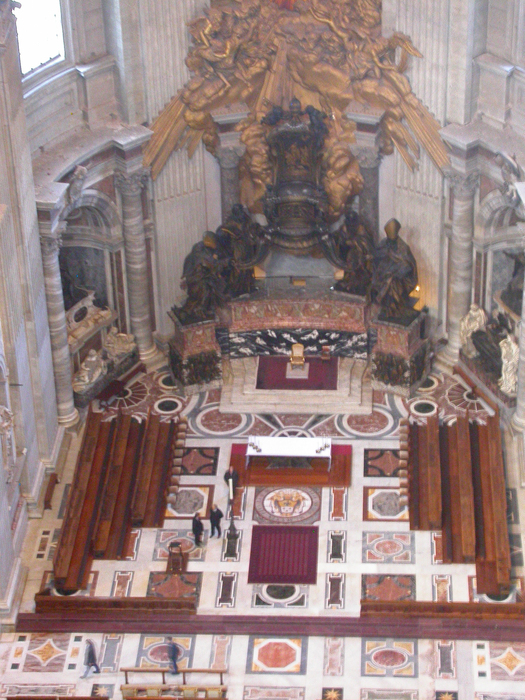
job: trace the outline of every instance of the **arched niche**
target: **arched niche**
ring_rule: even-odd
[[[101,308],[109,307],[117,313],[117,324],[122,332],[127,332],[129,324],[127,309],[127,296],[125,272],[124,247],[121,221],[114,203],[104,194],[95,190],[85,189],[81,195],[66,207],[62,213],[61,218],[65,225],[59,257],[62,283],[66,313],[90,292],[95,292],[94,303]]]
[[[516,255],[524,251],[525,223],[519,220],[516,214],[516,208],[509,204],[509,200],[497,189],[489,193],[482,201],[476,219],[476,226],[474,242],[474,278],[473,301],[483,307],[489,314],[496,306],[495,295],[505,289],[512,279],[516,270]]]

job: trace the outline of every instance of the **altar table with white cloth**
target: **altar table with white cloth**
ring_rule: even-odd
[[[256,436],[249,436],[246,454],[247,465],[251,457],[282,457],[286,456],[293,457],[302,457],[323,458],[327,459],[330,466],[331,458],[331,438],[301,437],[278,437]]]

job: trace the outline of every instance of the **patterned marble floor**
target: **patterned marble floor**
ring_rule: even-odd
[[[436,410],[446,420],[467,409],[482,420],[487,410],[457,379],[437,375],[410,401],[376,392],[372,416],[220,414],[218,389],[185,399],[173,392],[167,373],[162,371],[136,379],[110,407],[143,414],[149,408],[167,416],[181,412],[190,418],[179,499],[167,510],[163,528],[135,530],[125,561],[95,561],[88,589],[79,595],[98,596],[169,596],[198,588],[199,613],[221,615],[359,615],[359,599],[387,600],[490,601],[477,593],[474,565],[444,565],[441,561],[441,534],[409,531],[407,508],[399,503],[397,427],[400,417]],[[266,637],[243,635],[190,635],[174,639],[181,650],[181,667],[228,667],[228,698],[236,700],[525,700],[525,643],[375,638]],[[165,637],[149,634],[86,634],[80,629],[77,634],[2,634],[0,638],[0,697],[4,694],[54,694],[120,697],[121,666],[168,666]],[[236,522],[240,535],[236,552],[227,552],[224,538],[210,538],[207,524],[202,548],[195,547],[191,533],[191,517],[195,511],[207,511],[214,501],[227,513],[227,490],[222,476],[229,463],[232,444],[245,441],[248,434],[331,436],[338,444],[352,444],[352,480],[350,488],[246,488]],[[253,525],[274,524],[316,525],[319,533],[317,584],[247,584]],[[31,612],[35,592],[50,579],[53,553],[58,537],[81,436],[73,440],[63,477],[54,494],[52,510],[30,523],[22,557],[28,570],[21,610]],[[509,474],[508,514],[514,565],[512,590],[507,600],[522,600],[525,593],[521,524],[525,517],[525,501],[516,474]],[[175,584],[164,575],[169,542],[176,538],[189,553],[188,574]],[[81,679],[86,638],[95,641],[102,673]]]

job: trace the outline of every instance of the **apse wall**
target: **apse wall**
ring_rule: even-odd
[[[0,614],[10,609],[19,583],[20,564],[19,553],[24,534],[28,511],[36,510],[46,468],[54,464],[62,435],[57,422],[55,387],[51,357],[51,349],[32,169],[22,94],[15,23],[9,5],[3,4],[0,9],[0,322],[5,366],[4,377],[8,377],[9,408],[12,412],[16,447],[13,457],[13,469],[11,475],[1,474],[0,503],[0,547],[2,563],[0,567]]]
[[[204,161],[203,148],[201,144],[190,161],[184,151],[172,154],[152,187],[156,233],[156,262],[158,276],[155,293],[157,309],[157,330],[164,337],[171,335],[174,329],[166,313],[181,295],[180,283],[184,259],[195,242],[200,240],[207,227]],[[163,108],[190,77],[184,61],[189,45],[189,34],[186,23],[198,16],[207,3],[203,0],[139,0],[141,36],[141,47],[143,60],[145,104],[147,122],[151,123]]]
[[[84,128],[97,128],[109,119],[117,117],[117,106],[115,98],[115,62],[113,57],[107,55],[102,0],[61,0],[62,20],[64,32],[65,60],[45,67],[23,78],[24,103],[31,152],[35,153],[40,149],[46,149],[78,130]]]

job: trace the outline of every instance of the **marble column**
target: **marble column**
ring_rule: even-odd
[[[78,419],[78,412],[74,405],[74,401],[72,385],[72,368],[68,340],[65,309],[59,263],[59,249],[61,242],[60,233],[55,231],[54,235],[40,235],[40,241],[41,245],[45,290],[51,345],[52,359],[56,391],[58,421],[61,425],[68,426],[74,425]]]
[[[452,233],[449,245],[449,271],[447,308],[448,330],[448,343],[440,358],[451,368],[458,362],[461,345],[460,340],[460,322],[470,308],[472,291],[473,261],[474,207],[475,194],[479,183],[479,172],[465,174],[450,170],[445,175],[452,188],[454,197],[452,227]]]
[[[518,340],[519,346],[518,382],[517,387],[517,399],[516,408],[511,420],[513,427],[520,431],[525,431],[525,292],[522,304],[522,309],[519,336]]]
[[[221,195],[222,217],[223,223],[228,218],[234,205],[240,202],[239,163],[242,153],[239,148],[225,147],[220,146],[217,150],[216,156],[220,166]]]
[[[379,167],[382,157],[379,153],[376,147],[367,148],[363,147],[357,147],[354,151],[359,163],[361,173],[364,183],[363,190],[359,197],[359,214],[361,219],[367,226],[371,232],[375,240],[378,240],[379,224]]]
[[[155,358],[158,353],[153,337],[152,324],[150,309],[150,297],[147,254],[142,199],[142,190],[146,183],[149,175],[148,171],[142,168],[130,174],[118,172],[115,175],[115,183],[121,194],[126,271],[131,331],[135,337],[141,360],[146,362]]]

